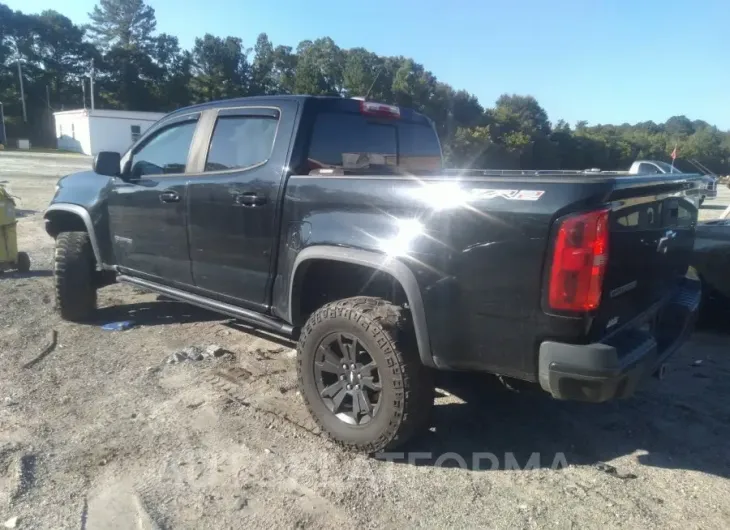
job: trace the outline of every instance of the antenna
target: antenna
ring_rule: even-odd
[[[384,65],[381,65],[374,79],[364,97],[363,100],[366,101],[373,88],[376,81],[378,80],[379,76],[383,69]]]

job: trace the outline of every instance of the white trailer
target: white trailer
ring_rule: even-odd
[[[99,151],[113,151],[124,153],[135,140],[149,127],[165,115],[164,113],[91,109],[80,109],[54,113],[57,148],[95,156]]]

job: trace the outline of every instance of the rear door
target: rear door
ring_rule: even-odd
[[[613,211],[610,219],[609,260],[605,275],[601,305],[594,324],[597,337],[602,336],[641,313],[675,289],[681,277],[686,274],[690,261],[694,239],[694,233],[698,212],[695,202],[681,192],[668,194],[641,196],[623,200],[618,208]]]
[[[108,208],[111,237],[117,263],[125,272],[163,283],[185,286],[191,285],[192,281],[187,234],[187,171],[193,140],[200,117],[198,112],[163,121],[126,155],[123,161],[124,171],[122,178],[117,178],[108,196]]]
[[[297,103],[293,101],[277,101],[275,105],[267,106],[256,105],[216,109],[208,120],[206,138],[197,170],[189,176],[188,195],[190,253],[195,286],[202,294],[259,310],[265,310],[269,303],[270,283],[273,277],[272,260],[278,227],[277,222],[283,176],[287,170],[288,151],[296,117]]]

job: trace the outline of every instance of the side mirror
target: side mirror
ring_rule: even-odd
[[[120,166],[121,156],[118,152],[102,151],[95,156],[93,163],[93,171],[101,175],[110,176],[120,176]]]

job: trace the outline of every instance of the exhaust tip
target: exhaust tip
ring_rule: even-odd
[[[667,370],[667,365],[664,363],[662,363],[653,375],[658,379],[661,381],[665,378]]]

